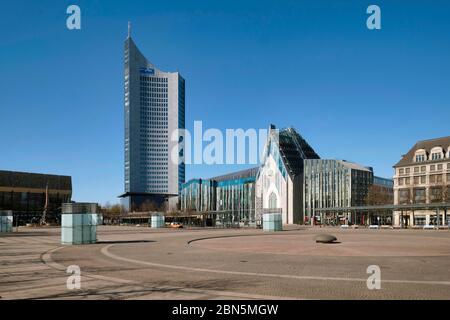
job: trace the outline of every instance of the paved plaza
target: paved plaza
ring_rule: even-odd
[[[254,229],[152,229],[145,227],[123,226],[99,226],[98,231],[98,244],[75,246],[60,246],[60,228],[19,228],[19,232],[0,236],[0,299],[249,299],[450,299],[450,230],[382,230],[294,227],[278,233],[270,233]],[[68,290],[66,285],[67,277],[66,268],[75,264],[81,268],[81,289]],[[368,276],[367,267],[371,265],[379,266],[381,273],[381,290],[369,290],[366,283]],[[329,244],[315,243],[314,236],[323,233],[330,233],[337,237],[339,243]]]

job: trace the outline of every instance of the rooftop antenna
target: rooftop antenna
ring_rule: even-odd
[[[128,21],[128,38],[132,37],[131,36],[131,23],[132,22]]]

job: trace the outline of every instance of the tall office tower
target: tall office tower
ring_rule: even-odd
[[[130,35],[130,25],[124,47],[124,91],[125,141],[124,146],[125,160],[125,193],[120,196],[124,199],[123,203],[130,210],[150,210],[156,205],[160,206],[164,201],[172,208],[176,203],[181,185],[185,181],[185,165],[177,163],[182,154],[181,140],[180,135],[176,135],[176,129],[185,129],[185,81],[178,72],[163,72],[144,57],[135,44]]]

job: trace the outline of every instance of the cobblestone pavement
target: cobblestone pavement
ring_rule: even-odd
[[[381,230],[292,227],[283,232],[269,233],[253,229],[151,229],[143,227],[99,226],[97,244],[77,246],[60,246],[60,228],[20,228],[18,232],[0,236],[0,296],[4,299],[252,299],[450,299],[450,232],[443,230]],[[81,290],[68,290],[66,285],[67,277],[66,268],[71,265],[81,266]],[[369,290],[366,283],[368,276],[367,267],[371,265],[378,265],[381,271],[381,290]],[[318,233],[331,233],[339,239],[337,244],[316,244],[313,240]]]

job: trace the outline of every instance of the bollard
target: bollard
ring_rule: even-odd
[[[165,217],[162,215],[158,215],[156,214],[151,216],[151,228],[161,228],[165,227]]]
[[[12,229],[13,227],[13,214],[11,210],[6,210],[8,211],[0,211],[0,233],[9,233],[13,231]]]
[[[263,214],[263,230],[272,232],[275,231],[282,231],[282,217],[280,213],[267,213]]]
[[[103,215],[102,213],[98,213],[97,216],[98,221],[97,219],[97,225],[103,225]]]
[[[62,205],[61,228],[61,243],[67,245],[93,244],[97,242],[98,207],[97,203],[67,203]]]

